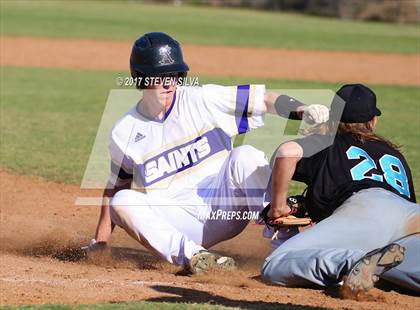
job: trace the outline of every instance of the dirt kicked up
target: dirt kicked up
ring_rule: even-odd
[[[221,46],[205,46],[184,44],[185,58],[190,67],[192,75],[228,76],[315,81],[334,82],[358,82],[372,84],[397,85],[420,85],[420,54],[411,55],[355,52],[299,50],[233,47]],[[34,67],[80,69],[91,69],[128,71],[128,61],[131,50],[131,42],[100,41],[86,40],[42,38],[8,37],[1,37],[0,42],[0,65],[7,65],[25,67]]]
[[[94,303],[142,300],[155,301],[206,303],[248,308],[265,308],[298,305],[323,308],[348,309],[420,309],[420,298],[392,291],[390,287],[383,287],[384,290],[374,289],[366,301],[340,300],[337,290],[286,288],[266,284],[259,277],[259,267],[270,250],[269,244],[261,238],[261,226],[250,224],[240,236],[213,248],[220,253],[228,253],[237,259],[240,269],[234,273],[212,273],[193,277],[182,275],[179,268],[156,259],[121,230],[117,228],[112,238],[110,251],[87,260],[79,250],[80,246],[85,245],[94,232],[98,213],[98,207],[76,207],[73,202],[80,193],[78,186],[48,182],[36,177],[19,176],[0,170],[1,190],[1,244],[0,287],[1,291],[0,304],[5,305],[52,303]]]

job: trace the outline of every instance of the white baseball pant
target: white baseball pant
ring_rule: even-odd
[[[249,223],[249,219],[235,218],[201,219],[200,215],[221,211],[234,211],[243,214],[249,211],[261,211],[263,197],[271,172],[264,153],[248,145],[244,145],[233,149],[225,161],[220,172],[211,179],[211,183],[205,188],[200,189],[201,203],[191,202],[182,202],[151,194],[146,194],[132,190],[122,190],[116,193],[111,202],[110,208],[111,218],[114,223],[122,228],[132,237],[148,249],[172,263],[180,265],[186,264],[196,252],[237,236]]]

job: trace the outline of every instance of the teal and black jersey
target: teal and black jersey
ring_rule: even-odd
[[[327,217],[348,198],[354,193],[364,189],[378,187],[391,191],[412,202],[416,201],[411,172],[403,155],[383,141],[367,141],[363,143],[350,134],[337,134],[332,145],[313,155],[308,154],[315,144],[323,144],[328,137],[320,135],[312,135],[295,141],[304,149],[304,156],[298,163],[293,178],[294,180],[306,183],[308,187],[306,198],[306,204],[312,220],[319,221]]]

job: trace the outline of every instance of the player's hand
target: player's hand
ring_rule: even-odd
[[[311,124],[320,124],[328,121],[329,119],[329,109],[325,106],[318,104],[314,104],[304,107],[303,111],[302,118],[306,123]]]
[[[84,252],[85,250],[86,255],[88,255],[91,253],[100,251],[104,250],[107,246],[106,242],[98,242],[94,239],[91,239],[91,240],[88,245],[81,248]]]
[[[283,204],[278,206],[271,205],[270,209],[267,215],[269,222],[270,225],[277,225],[282,223],[282,217],[285,217],[289,215],[291,211],[291,209],[286,203]]]

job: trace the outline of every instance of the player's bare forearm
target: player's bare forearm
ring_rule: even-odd
[[[113,196],[109,197],[109,192],[108,194],[106,189],[104,192],[102,205],[98,223],[96,229],[95,238],[97,242],[106,242],[109,240],[112,230],[112,224],[110,216],[109,206],[110,200]]]
[[[277,114],[274,104],[278,96],[278,94],[271,92],[265,92],[264,98],[264,102],[266,110],[265,111],[266,113]]]
[[[104,190],[103,196],[103,200],[95,235],[95,240],[98,242],[107,242],[110,237],[115,224],[112,223],[110,216],[110,202],[113,196],[120,190],[128,188],[130,186],[124,186],[122,187],[108,188]]]
[[[272,211],[270,217],[275,218],[282,216],[286,216],[289,214],[290,210],[286,203],[289,182],[290,182],[294,172],[296,164],[294,158],[289,158],[280,157],[276,158],[272,174],[272,196],[271,207]]]
[[[298,162],[302,157],[303,151],[300,145],[295,142],[289,142],[282,145],[277,152],[272,174],[272,196],[270,217],[274,218],[282,216],[287,216],[290,212],[290,208],[288,207],[286,202],[288,193],[289,184],[292,179],[294,173]]]

